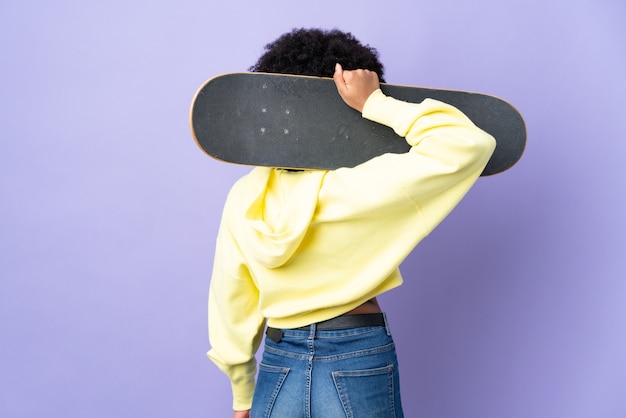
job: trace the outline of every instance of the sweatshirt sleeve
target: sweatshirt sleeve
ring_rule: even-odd
[[[227,223],[223,220],[218,235],[212,276],[210,285],[208,309],[210,350],[206,355],[230,378],[233,397],[233,410],[250,410],[255,386],[256,360],[254,356],[260,344],[265,321],[258,309],[258,291],[252,280],[235,243]]]
[[[387,165],[402,184],[406,194],[420,210],[427,224],[428,229],[434,228],[458,203],[471,187],[484,169],[495,148],[495,141],[493,137],[473,124],[469,118],[455,107],[433,99],[426,99],[420,103],[409,103],[384,95],[379,88],[368,99],[363,110],[363,117],[390,127],[399,135],[405,138],[411,147],[407,154],[387,154]]]

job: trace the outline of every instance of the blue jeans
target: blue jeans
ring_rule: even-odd
[[[264,354],[261,362],[251,412],[251,418],[341,418],[398,418],[403,417],[400,394],[398,366],[394,343],[387,327],[377,326],[324,331],[318,331],[314,323],[309,330],[283,330],[283,338],[277,343],[266,336]]]

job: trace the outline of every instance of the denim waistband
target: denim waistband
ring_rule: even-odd
[[[370,314],[345,315],[305,326],[291,329],[289,330],[308,331],[313,332],[320,331],[341,330],[346,329],[377,326],[387,327],[386,317],[384,313],[374,313]],[[273,340],[278,343],[282,338],[284,330],[271,327],[268,327],[266,331],[266,335]]]

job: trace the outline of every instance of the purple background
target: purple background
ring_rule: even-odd
[[[207,2],[25,0],[0,3],[0,43],[2,60],[0,86],[0,416],[9,417],[230,417],[230,389],[227,380],[206,358],[206,301],[215,235],[224,198],[231,183],[249,169],[215,162],[197,149],[188,130],[188,109],[195,90],[208,78],[222,72],[247,70],[268,42],[294,26],[340,27],[379,49],[389,82],[490,93],[513,102],[526,118],[529,140],[523,160],[509,172],[480,180],[465,201],[404,263],[405,286],[382,297],[399,347],[405,408],[408,417],[449,418],[620,418],[626,416],[626,224],[624,112],[626,61],[626,6],[622,0],[518,0],[343,2]]]

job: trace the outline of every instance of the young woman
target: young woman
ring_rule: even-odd
[[[267,46],[265,53],[251,70],[256,71],[333,77],[339,94],[347,105],[362,113],[363,117],[391,127],[412,146],[406,154],[385,154],[355,167],[329,171],[315,170],[293,171],[259,166],[235,183],[226,201],[217,241],[209,299],[210,357],[231,379],[235,417],[376,417],[402,417],[397,357],[388,324],[375,297],[402,284],[399,265],[410,252],[454,208],[478,178],[495,148],[495,139],[474,125],[463,113],[451,106],[428,98],[419,104],[403,102],[384,95],[378,87],[384,71],[375,49],[360,43],[348,32],[298,29],[286,34]],[[267,326],[264,353],[257,374],[255,355]]]

